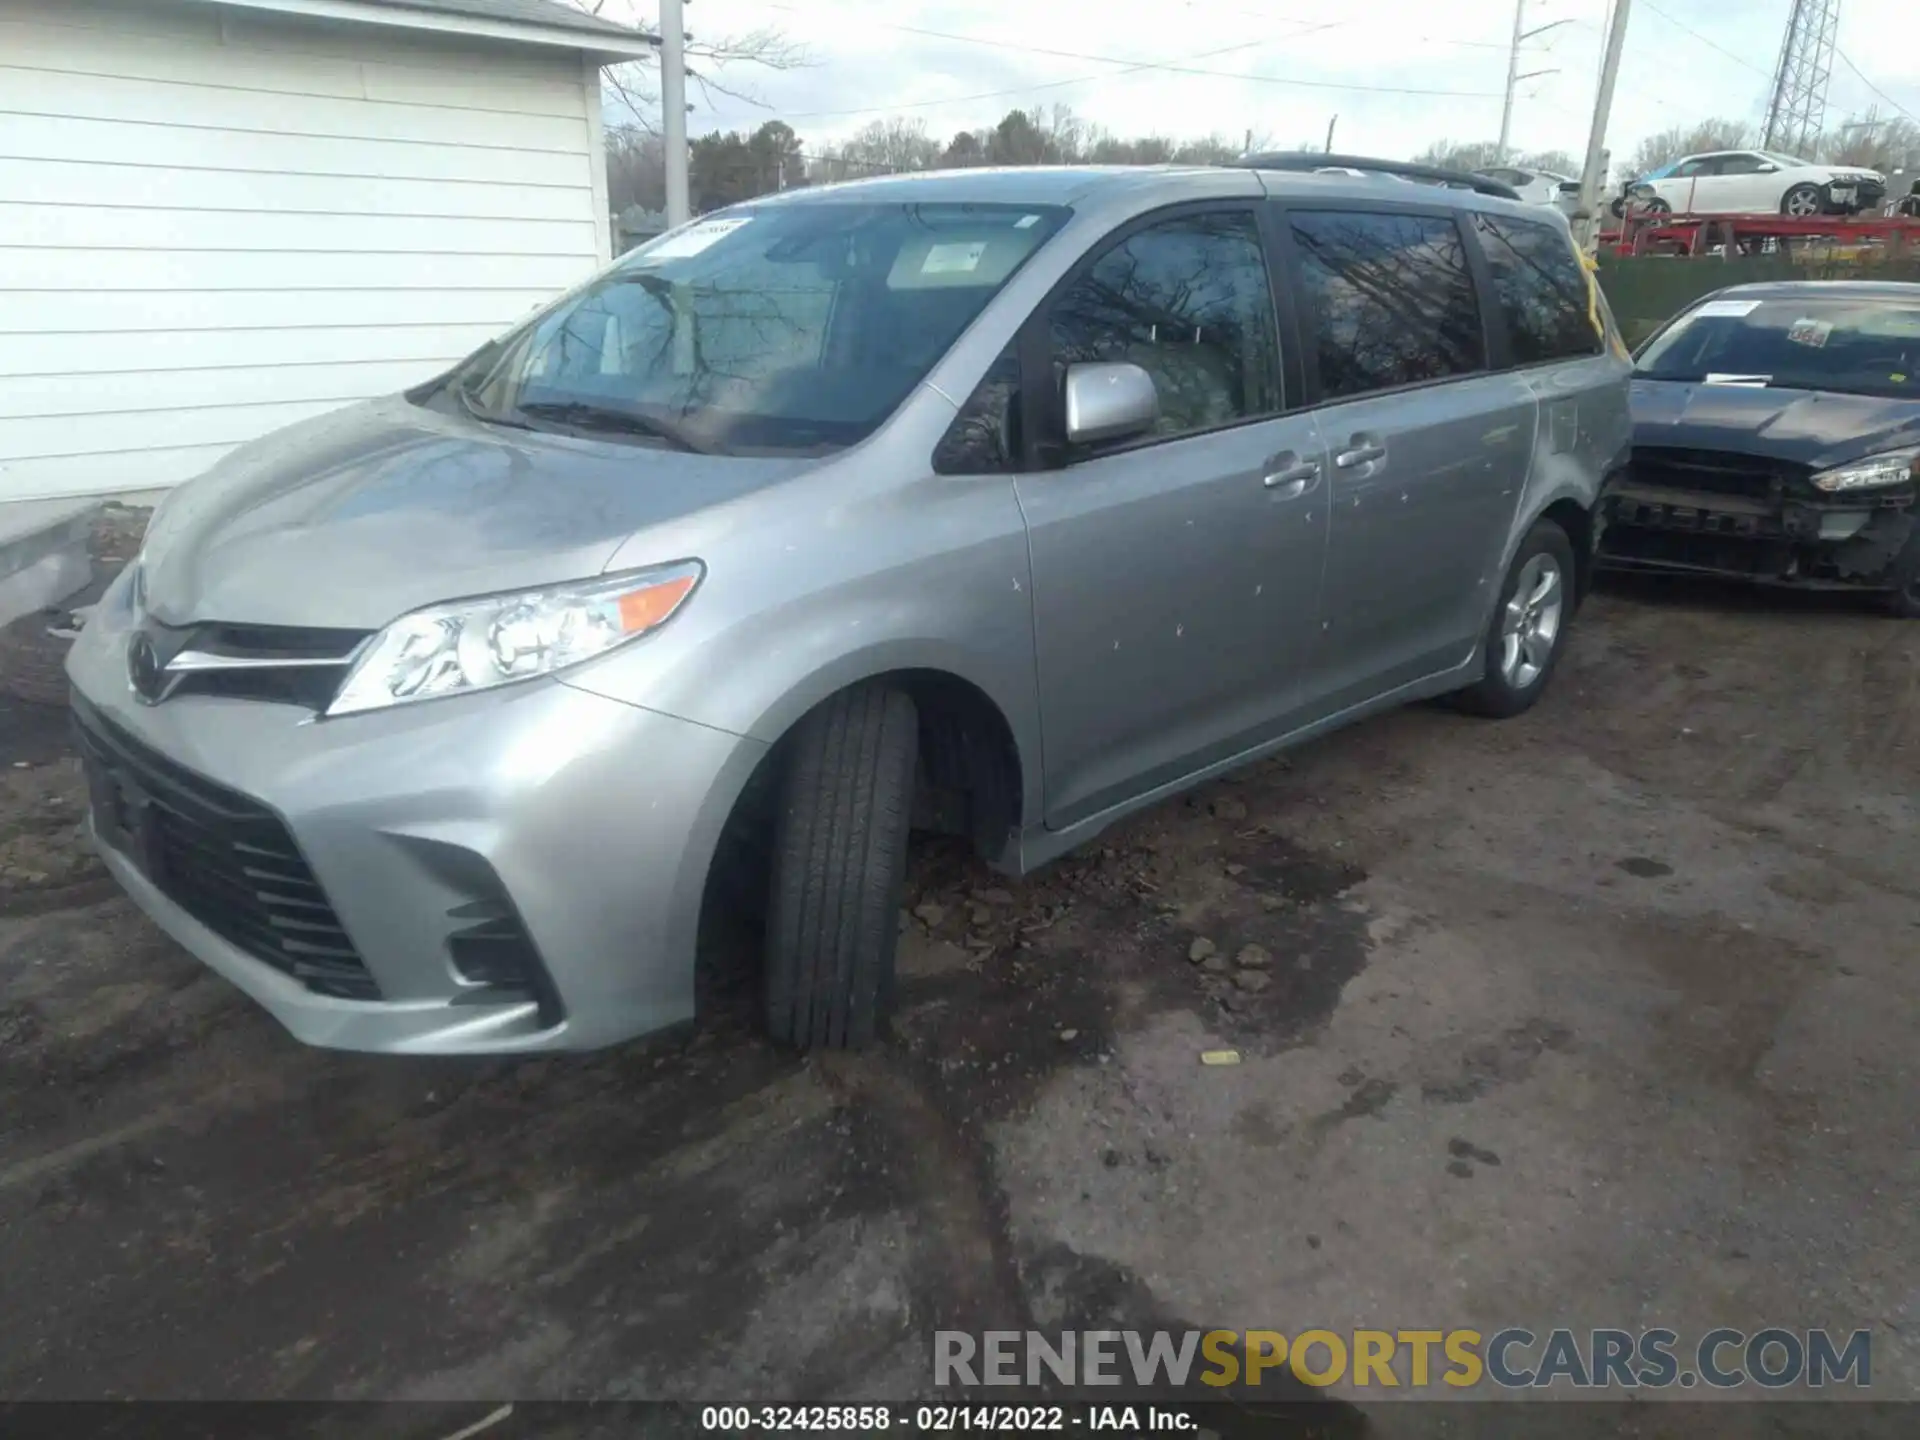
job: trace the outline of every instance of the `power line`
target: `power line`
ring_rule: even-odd
[[[1023,96],[1043,90],[1057,89],[1109,79],[1155,67],[1161,62],[1130,63],[1121,69],[1068,79],[922,101],[902,102],[889,105],[813,111],[783,112],[784,118],[797,119],[826,118],[873,114],[890,114],[898,111],[935,108],[981,100]],[[1241,42],[1197,53],[1183,58],[1200,59],[1270,43],[1265,39]]]
[[[1291,79],[1208,69],[1163,62],[1150,62],[1144,67],[1174,73],[1325,90],[1464,98],[1498,98],[1500,92],[1391,86]],[[1115,64],[1135,63],[1125,58],[1054,49],[967,36],[904,25],[890,25],[886,28],[959,43],[968,43],[1003,49],[1016,49],[1025,53]]]
[[[1873,94],[1880,98],[1909,120],[1920,122],[1920,116],[1916,116],[1877,87],[1844,52],[1836,48],[1836,55]]]
[[[1684,22],[1669,14],[1651,0],[1643,0],[1647,9],[1698,42],[1714,50],[1734,62],[1772,82],[1773,78],[1772,70],[1760,67],[1727,49]]]
[[[1264,84],[1361,93],[1384,93],[1457,98],[1497,98],[1500,92],[1377,85],[1304,80],[1207,69],[1163,61],[1137,61],[1129,57],[1119,57],[1043,47],[1026,43],[957,34],[897,23],[869,22],[885,29],[948,41],[1022,53],[1124,66],[1131,70],[1152,70]],[[1248,42],[1239,48],[1299,38],[1297,34]],[[801,7],[788,4],[768,3],[767,8],[801,13]],[[1310,33],[1315,29],[1328,29],[1354,22],[1342,21],[1314,27],[1299,33]]]

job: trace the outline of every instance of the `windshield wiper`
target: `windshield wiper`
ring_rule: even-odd
[[[723,448],[675,423],[629,411],[581,401],[524,403],[517,408],[520,414],[578,428],[649,436],[663,439],[688,452],[712,455],[725,453]]]
[[[525,430],[533,428],[523,422],[494,411],[480,404],[466,385],[455,384],[451,387],[457,401],[470,417],[485,424]]]

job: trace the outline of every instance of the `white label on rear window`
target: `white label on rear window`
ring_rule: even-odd
[[[702,221],[661,240],[645,253],[644,260],[684,258],[696,255],[728,235],[750,223],[751,216]]]
[[[985,242],[939,243],[930,247],[921,267],[921,273],[931,275],[941,274],[970,273],[976,270],[986,248]]]
[[[1019,229],[1029,228],[1036,224],[1041,218],[1039,214],[1027,214],[1015,222],[1014,228]]]
[[[1707,302],[1691,313],[1693,318],[1744,317],[1759,307],[1762,302],[1758,300],[1719,300]]]

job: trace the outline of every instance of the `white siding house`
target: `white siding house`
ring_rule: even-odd
[[[0,0],[0,500],[158,488],[194,476],[239,442],[352,401],[395,391],[434,374],[608,260],[610,245],[600,107],[600,66],[651,53],[645,37],[545,0]]]

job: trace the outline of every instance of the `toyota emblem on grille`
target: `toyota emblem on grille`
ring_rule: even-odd
[[[167,673],[151,637],[146,632],[134,635],[129,645],[127,660],[130,684],[137,698],[148,704],[156,704],[165,698],[171,687],[171,678]]]

